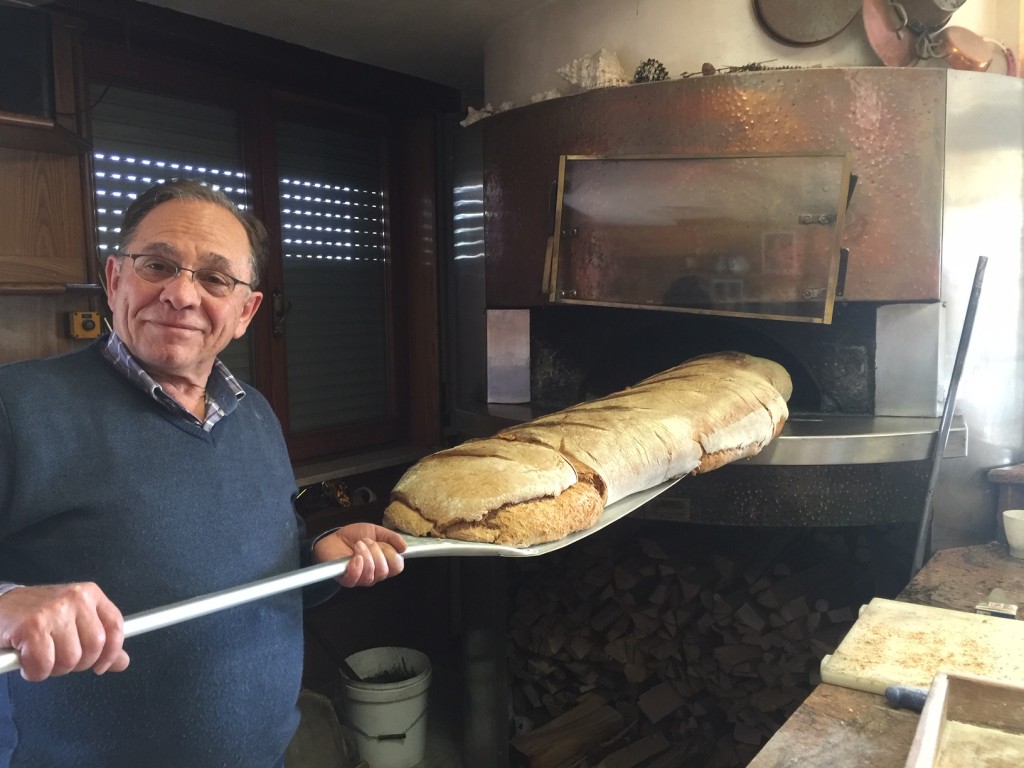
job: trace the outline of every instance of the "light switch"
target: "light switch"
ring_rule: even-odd
[[[66,314],[66,328],[69,338],[85,339],[98,338],[102,332],[101,316],[98,312],[79,311],[81,312],[71,312]]]

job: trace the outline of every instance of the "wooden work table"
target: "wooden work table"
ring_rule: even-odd
[[[810,768],[903,768],[918,724],[918,713],[892,708],[882,696],[821,683],[757,755],[747,768],[780,768],[785,765]],[[984,601],[993,589],[1002,587],[1011,603],[1024,604],[1024,561],[1009,557],[1005,544],[990,544],[938,551],[898,596],[897,600],[950,609],[973,612],[977,604]]]

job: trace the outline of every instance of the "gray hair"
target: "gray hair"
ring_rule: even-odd
[[[220,206],[233,215],[244,228],[248,238],[250,249],[249,259],[252,275],[251,286],[256,287],[267,263],[269,250],[268,235],[264,226],[254,215],[242,210],[224,193],[193,179],[173,179],[151,187],[137,197],[126,209],[116,247],[122,253],[126,245],[133,237],[138,226],[144,217],[160,204],[173,200],[209,202]]]

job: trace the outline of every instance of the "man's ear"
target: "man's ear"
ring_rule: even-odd
[[[262,302],[263,297],[263,293],[258,291],[252,291],[246,299],[240,316],[237,323],[234,338],[240,338],[246,331],[251,321]]]
[[[112,255],[107,258],[105,265],[106,287],[106,292],[108,304],[112,306],[112,298],[120,279],[119,270],[119,257]]]

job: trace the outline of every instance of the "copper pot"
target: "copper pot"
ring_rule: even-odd
[[[933,49],[936,55],[945,59],[948,65],[953,69],[983,72],[988,70],[992,62],[994,53],[993,46],[978,34],[963,27],[951,26],[943,29],[932,37]]]

